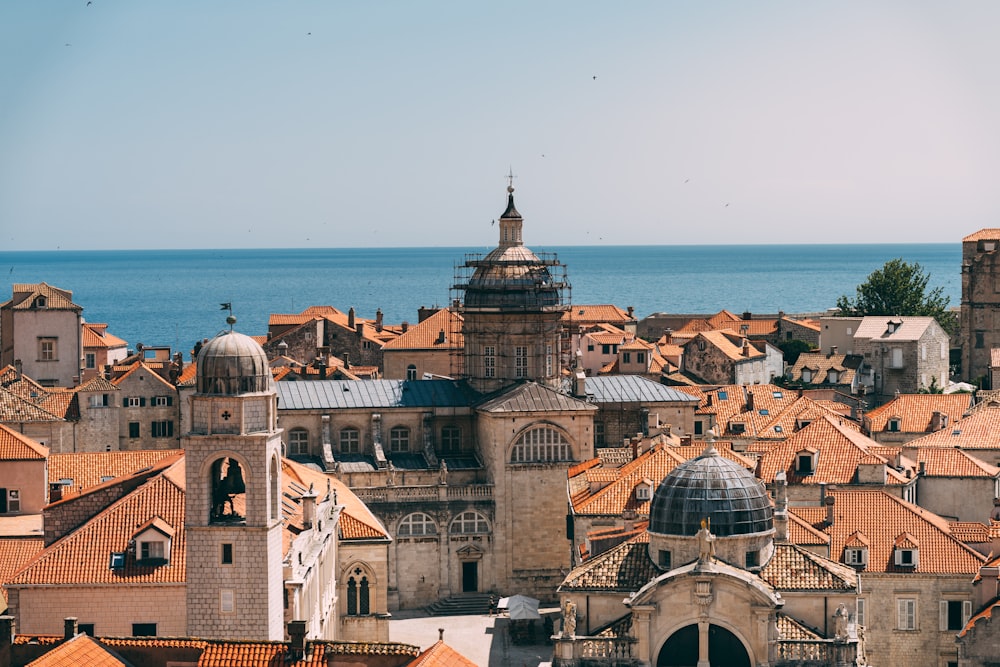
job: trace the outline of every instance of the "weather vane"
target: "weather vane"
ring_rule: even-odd
[[[237,320],[236,319],[232,312],[232,302],[222,302],[220,305],[222,310],[228,310],[229,314],[226,319],[226,322],[230,325],[230,329],[232,332],[233,327]]]

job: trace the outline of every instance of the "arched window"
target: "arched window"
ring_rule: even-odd
[[[457,453],[461,451],[461,431],[460,427],[454,426],[446,426],[442,428],[441,437],[441,449],[442,453]]]
[[[370,595],[368,578],[364,576],[360,580],[358,605],[359,607],[359,615],[368,615],[370,612]]]
[[[421,512],[415,512],[404,517],[399,525],[398,532],[398,536],[403,537],[414,536],[433,535],[437,533],[436,522],[428,515]]]
[[[288,445],[290,455],[305,455],[309,453],[308,430],[301,428],[294,428],[289,433]]]
[[[410,429],[404,426],[395,426],[390,431],[390,443],[389,452],[405,452],[409,451]]]
[[[360,436],[358,428],[347,427],[340,430],[340,451],[343,453],[360,453]]]
[[[406,380],[417,380],[417,367],[413,364],[409,364],[406,370]]]
[[[358,595],[356,579],[353,576],[348,579],[347,586],[347,615],[358,615]]]
[[[223,456],[213,461],[210,468],[211,509],[210,510],[209,523],[231,523],[245,521],[245,517],[238,514],[234,501],[236,497],[246,493],[245,479],[240,464],[233,458]]]
[[[466,511],[457,516],[452,522],[450,528],[450,532],[454,534],[466,534],[489,533],[489,525],[486,519],[480,513],[473,511]]]
[[[351,616],[364,615],[369,615],[371,611],[370,603],[371,599],[371,588],[368,577],[360,567],[352,569],[351,576],[348,578],[346,587],[347,607],[347,615]]]
[[[281,495],[279,491],[279,474],[277,457],[272,457],[270,465],[270,494],[269,517],[270,521],[277,521],[280,517],[280,511]]]
[[[568,461],[572,460],[572,451],[570,445],[559,431],[553,428],[545,426],[540,426],[527,431],[520,436],[513,447],[510,460],[513,463]]]

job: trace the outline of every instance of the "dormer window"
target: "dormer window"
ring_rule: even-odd
[[[918,545],[914,537],[908,533],[904,532],[895,539],[894,546],[894,562],[896,566],[909,569],[916,569],[919,564],[919,550]]]
[[[134,535],[133,540],[136,545],[136,557],[138,565],[147,566],[157,566],[169,563],[174,529],[162,519],[157,516],[142,524]]]
[[[797,452],[795,460],[795,472],[799,475],[811,475],[815,473],[818,454],[817,450],[811,448],[807,448]]]
[[[745,433],[745,423],[730,423],[730,432],[734,435],[741,435]]]
[[[645,501],[650,499],[652,495],[652,484],[650,480],[644,480],[635,487],[635,496],[637,500]]]
[[[812,381],[812,376],[813,374],[811,369],[807,368],[803,368],[801,374],[801,378],[802,382],[808,383]]]
[[[853,566],[864,566],[867,564],[868,556],[868,550],[864,547],[850,547],[844,549],[844,560],[845,564]]]
[[[906,567],[915,568],[918,564],[918,550],[914,548],[897,548],[895,551],[895,564],[902,567]]]
[[[36,297],[33,303],[33,307],[42,309],[47,308],[47,298],[41,295]]]
[[[899,432],[901,425],[901,420],[898,418],[890,418],[887,423],[887,431],[892,432]]]
[[[839,380],[839,371],[832,369],[828,371],[827,378],[829,383],[837,383]]]

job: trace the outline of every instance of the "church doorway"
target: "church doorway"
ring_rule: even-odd
[[[478,592],[478,561],[466,561],[462,563],[462,592]]]
[[[669,638],[660,651],[657,662],[657,667],[693,667],[698,664],[699,634],[698,624],[692,624],[677,631]],[[737,636],[721,626],[709,625],[708,656],[711,667],[751,667],[750,659],[744,646]]]

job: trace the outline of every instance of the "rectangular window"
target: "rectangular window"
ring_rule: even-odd
[[[107,407],[109,404],[109,394],[102,394],[100,395],[91,395],[88,402],[90,407],[94,408],[101,407]]]
[[[129,437],[134,439],[140,437],[140,426],[139,422],[129,422]]]
[[[745,567],[748,569],[760,566],[759,565],[759,551],[748,551],[745,555]]]
[[[897,619],[896,630],[916,630],[916,599],[910,598],[899,598],[897,601]]]
[[[234,561],[233,548],[233,543],[223,543],[221,546],[221,550],[220,563],[223,565],[232,565]]]
[[[346,428],[341,430],[340,435],[340,451],[343,453],[360,453],[359,435],[360,435],[358,430],[353,428]]]
[[[153,405],[157,407],[165,407],[170,406],[172,402],[171,397],[167,396],[156,396],[153,400]]]
[[[866,626],[866,600],[863,598],[858,598],[856,602],[856,616],[855,621],[858,626]]]
[[[38,338],[38,361],[58,361],[57,348],[57,338]]]
[[[546,345],[546,376],[549,377],[553,374],[553,349],[551,345]]]
[[[694,422],[694,435],[703,435],[704,431],[703,422],[699,420]]]
[[[125,552],[111,552],[109,560],[109,569],[115,570],[123,568],[125,563]]]
[[[659,567],[664,570],[670,570],[672,566],[672,552],[667,550],[659,550]]]
[[[891,358],[890,367],[896,369],[903,368],[903,352],[902,348],[896,347],[891,349]]]
[[[78,632],[93,637],[95,632],[95,623],[78,623]]]
[[[166,437],[173,437],[173,422],[169,420],[160,420],[158,421],[153,421],[151,425],[151,434],[153,438]]]
[[[528,354],[526,346],[515,346],[515,378],[524,378],[528,376]]]
[[[96,353],[85,353],[85,368],[90,369],[96,369]]]
[[[589,352],[593,352],[594,350],[594,345],[591,343],[587,345],[587,351]]]
[[[441,439],[442,453],[458,453],[461,449],[461,429],[453,426],[446,426],[442,428]]]
[[[235,598],[233,589],[220,589],[220,609],[221,613],[233,613],[235,610]]]
[[[611,345],[609,344],[602,344],[602,354],[607,355],[611,354]]]
[[[164,559],[164,543],[161,541],[145,541],[140,543],[140,556],[142,560],[157,559]]]
[[[125,407],[140,407],[142,404],[142,397],[126,397]]]
[[[639,364],[645,363],[645,353],[643,352],[638,352],[637,355],[637,363],[641,363]]]
[[[629,352],[623,352],[622,357],[623,364],[624,363],[631,363],[631,353]]]
[[[145,636],[156,636],[157,623],[132,623],[132,636],[136,637]]]
[[[594,424],[595,442],[595,446],[602,447],[606,445],[605,426],[604,422],[599,421],[595,421]]]
[[[19,489],[9,489],[7,493],[7,512],[12,513],[16,513],[21,511],[20,498],[20,494]]]
[[[939,629],[942,631],[959,631],[963,629],[971,616],[972,604],[970,600],[942,600],[940,603],[940,622]]]
[[[495,347],[491,346],[484,346],[484,378],[495,378]]]

